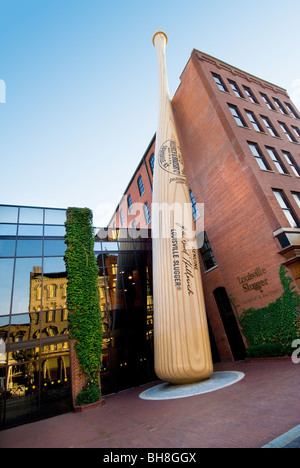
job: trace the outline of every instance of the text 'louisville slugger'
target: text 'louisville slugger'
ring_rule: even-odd
[[[174,384],[180,384],[196,382],[209,378],[213,368],[207,322],[196,242],[190,197],[170,100],[166,69],[165,48],[168,40],[165,32],[159,31],[153,35],[153,43],[157,49],[159,80],[159,109],[158,128],[156,136],[155,164],[154,169],[152,215],[153,271],[154,314],[154,353],[156,374],[161,379]]]

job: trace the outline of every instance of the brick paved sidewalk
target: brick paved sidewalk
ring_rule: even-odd
[[[215,365],[215,371],[231,370],[243,372],[245,376],[240,382],[207,394],[174,400],[162,401],[141,400],[138,395],[147,388],[158,382],[131,389],[106,397],[104,406],[81,413],[69,413],[33,423],[28,424],[0,432],[0,448],[24,447],[33,448],[154,448],[260,448],[299,425],[300,421],[299,407],[300,365],[294,364],[289,360],[262,362],[246,362],[224,363]]]

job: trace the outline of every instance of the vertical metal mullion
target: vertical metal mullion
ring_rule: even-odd
[[[11,297],[10,302],[9,317],[8,336],[6,348],[6,360],[5,383],[5,394],[4,398],[3,417],[3,423],[5,426],[6,416],[6,410],[7,388],[8,384],[9,366],[9,359],[10,345],[11,325],[12,317],[13,303],[14,289],[15,273],[16,267],[17,245],[18,239],[19,223],[20,211],[20,207],[18,207],[17,224],[16,229],[15,242],[15,246],[13,262],[13,270],[11,286]]]

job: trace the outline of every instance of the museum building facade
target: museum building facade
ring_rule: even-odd
[[[0,429],[9,427],[73,410],[76,405],[76,397],[84,382],[69,329],[67,302],[67,279],[64,257],[66,248],[65,239],[65,224],[66,210],[62,209],[0,205]],[[138,238],[132,239],[127,230],[95,229],[94,251],[99,271],[98,282],[103,334],[101,370],[101,392],[105,395],[154,380],[152,333],[153,326],[151,237],[148,230],[140,231]]]
[[[212,351],[214,362],[244,359],[247,345],[240,329],[238,317],[244,309],[264,307],[283,293],[278,270],[282,264],[287,268],[296,288],[300,291],[300,115],[284,89],[249,74],[195,49],[181,76],[181,83],[172,100],[172,104],[179,135],[197,234],[204,241],[198,246]],[[79,369],[69,333],[64,255],[66,247],[64,239],[66,209],[0,205],[0,429],[73,410]],[[99,270],[98,284],[102,317],[103,336],[101,383],[103,395],[155,380],[153,361],[152,249],[151,242],[152,188],[155,154],[155,134],[150,142],[115,211],[107,228],[95,228],[94,250]]]
[[[284,89],[254,76],[197,50],[193,50],[190,58],[181,76],[181,82],[172,100],[172,105],[188,182],[197,235],[202,235],[204,241],[200,250],[202,276],[208,320],[221,360],[243,359],[245,355],[245,340],[241,333],[237,317],[246,309],[264,307],[283,293],[279,275],[280,265],[284,265],[293,279],[295,288],[300,290],[300,114]],[[109,226],[151,227],[151,208],[155,147],[154,134],[111,219]]]

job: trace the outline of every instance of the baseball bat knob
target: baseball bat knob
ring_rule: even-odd
[[[160,34],[164,35],[164,36],[166,40],[166,45],[168,41],[168,39],[166,33],[164,31],[158,30],[160,31],[155,32],[152,39],[153,45],[155,45],[155,44],[154,40],[156,35]]]

